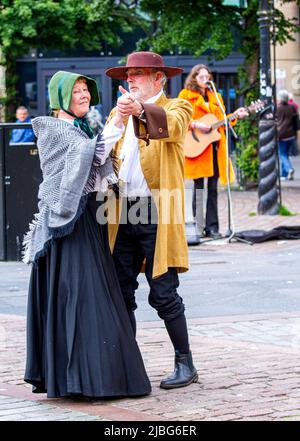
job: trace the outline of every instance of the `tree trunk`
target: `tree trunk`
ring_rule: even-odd
[[[250,60],[246,60],[245,65],[245,70],[247,74],[247,76],[249,80],[250,85],[254,85],[254,84],[258,83],[259,62],[259,49],[258,47],[254,49],[253,55]]]
[[[17,99],[17,89],[16,85],[17,81],[16,64],[16,58],[8,54],[4,54],[5,64],[6,64],[5,81],[6,97],[4,101],[5,105],[5,121],[10,122],[15,121],[15,111],[18,104]]]

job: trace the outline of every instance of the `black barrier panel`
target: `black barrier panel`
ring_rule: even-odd
[[[37,147],[34,143],[27,143],[9,144],[10,129],[21,127],[31,127],[31,124],[0,124],[0,176],[1,180],[0,199],[0,260],[21,260],[23,238],[34,215],[37,211],[37,200],[38,188],[42,178]]]
[[[35,144],[17,144],[13,145],[8,145],[6,149],[6,211],[7,255],[7,260],[21,260],[21,255],[22,243],[24,235],[28,231],[28,226],[37,210],[37,197],[39,185],[42,179],[37,148]]]
[[[0,260],[6,260],[6,210],[5,189],[5,132],[4,128],[0,128]]]

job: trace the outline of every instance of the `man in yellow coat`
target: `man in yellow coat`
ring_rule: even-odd
[[[198,380],[197,372],[193,364],[189,343],[183,301],[176,291],[179,285],[178,272],[188,271],[188,253],[185,232],[184,203],[184,163],[183,142],[192,114],[192,107],[187,101],[180,99],[168,99],[163,92],[163,87],[167,79],[182,72],[180,68],[166,67],[161,56],[152,52],[136,52],[129,55],[126,66],[110,68],[106,72],[109,77],[128,81],[129,92],[120,86],[121,95],[116,105],[124,120],[124,134],[115,147],[114,152],[118,159],[118,171],[120,186],[121,213],[120,222],[114,225],[109,224],[110,243],[121,288],[134,331],[136,330],[134,311],[137,307],[135,299],[135,291],[138,286],[137,278],[143,264],[150,289],[149,302],[163,320],[175,350],[175,370],[170,376],[161,381],[160,387],[168,389],[186,386]],[[113,109],[109,118],[113,116],[115,109]]]

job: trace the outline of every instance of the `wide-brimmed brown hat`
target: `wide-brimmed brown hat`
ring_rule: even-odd
[[[133,52],[128,56],[126,66],[109,68],[105,71],[107,75],[114,79],[127,80],[127,75],[126,73],[129,68],[155,68],[165,72],[167,78],[173,77],[183,72],[182,68],[167,66],[165,66],[163,58],[158,54],[151,52],[139,51],[141,52]]]

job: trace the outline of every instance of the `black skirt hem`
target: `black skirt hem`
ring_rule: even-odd
[[[28,379],[24,379],[25,382],[32,385],[32,393],[39,394],[47,394],[47,398],[62,398],[69,397],[74,398],[79,397],[84,397],[94,399],[103,399],[112,397],[115,398],[134,397],[138,397],[147,396],[151,394],[151,387],[148,392],[144,389],[141,391],[130,392],[126,391],[127,392],[121,391],[105,391],[101,393],[86,393],[79,390],[65,393],[59,394],[48,393],[46,388],[44,387],[43,382],[39,382],[32,380]]]

